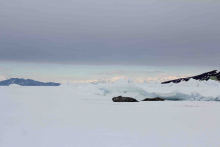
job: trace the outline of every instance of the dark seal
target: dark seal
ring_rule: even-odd
[[[157,97],[155,98],[146,98],[143,100],[141,101],[164,101],[164,99]]]
[[[139,102],[135,99],[130,97],[126,97],[118,96],[119,97],[114,97],[112,98],[113,102]]]

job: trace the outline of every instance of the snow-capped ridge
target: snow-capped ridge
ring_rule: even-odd
[[[214,70],[209,72],[208,72],[198,75],[190,77],[182,78],[177,79],[168,81],[162,82],[162,84],[167,84],[172,82],[175,83],[179,83],[183,81],[190,81],[188,80],[193,79],[201,81],[207,81],[211,79],[215,79],[216,81],[220,81],[220,72],[218,70]]]

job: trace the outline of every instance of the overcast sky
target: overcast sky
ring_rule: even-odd
[[[145,66],[214,66],[219,67],[220,47],[220,3],[216,0],[153,0],[58,0],[39,0],[35,1],[25,0],[0,0],[0,62],[5,64],[14,63],[24,63],[84,65],[100,65],[104,66],[108,65]]]

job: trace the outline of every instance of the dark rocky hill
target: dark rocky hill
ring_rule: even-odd
[[[163,84],[172,83],[170,82],[177,83],[178,83],[182,81],[187,81],[191,79],[200,80],[200,81],[205,80],[206,80],[206,81],[210,79],[220,81],[220,72],[216,71],[218,70],[215,70],[208,72],[195,76],[184,78],[177,79],[169,81],[163,82],[161,83]]]
[[[23,79],[15,78],[10,78],[12,79],[8,79],[0,82],[0,86],[9,86],[11,84],[17,84],[23,86],[58,86],[61,84],[59,83],[55,83],[51,82],[45,83],[29,79],[25,79],[21,78]]]

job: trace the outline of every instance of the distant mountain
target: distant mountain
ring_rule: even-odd
[[[132,79],[124,76],[117,76],[119,77],[115,77],[111,79],[104,79],[94,80],[90,82],[89,83],[97,85],[98,84],[99,84],[114,83],[119,81],[122,80],[128,82],[126,83],[131,83],[134,81]]]
[[[59,83],[55,83],[51,82],[45,83],[37,81],[36,81],[29,79],[25,79],[21,78],[23,79],[16,78],[12,78],[7,80],[1,81],[0,82],[0,86],[9,86],[11,84],[17,84],[23,86],[58,86],[61,84]]]
[[[178,83],[182,81],[190,81],[188,80],[193,79],[203,81],[205,80],[206,81],[210,79],[220,81],[220,72],[216,71],[218,70],[215,70],[208,72],[195,76],[184,78],[177,79],[164,82],[160,83],[163,84],[165,84],[173,82],[174,83]]]
[[[89,83],[97,85],[98,84],[113,83],[109,80],[105,79],[99,79],[101,80],[96,80],[89,82]]]

